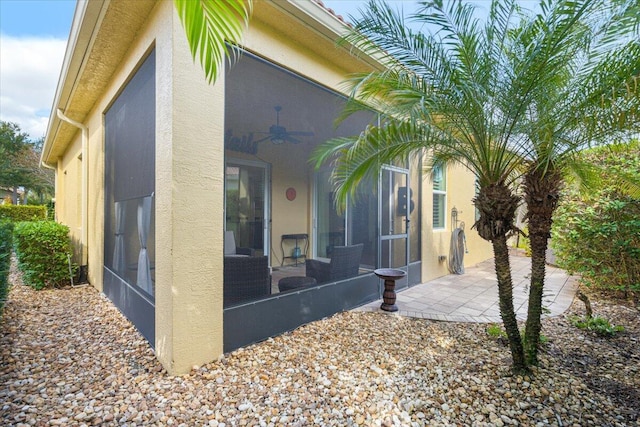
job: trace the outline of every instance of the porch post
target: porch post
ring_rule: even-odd
[[[156,234],[156,355],[170,374],[185,374],[194,366],[213,360],[223,353],[223,284],[222,280],[223,260],[224,146],[223,141],[224,119],[224,75],[220,76],[215,85],[208,85],[199,64],[191,58],[182,26],[171,2],[167,2],[172,12],[167,11],[168,31],[156,40],[157,65]]]

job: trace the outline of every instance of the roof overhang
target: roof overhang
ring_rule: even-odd
[[[67,117],[82,123],[101,95],[125,53],[149,14],[155,5],[154,0],[78,0],[75,11],[67,47],[51,111],[41,161],[50,166],[57,162],[74,136],[79,129],[59,119],[56,110],[61,109]]]
[[[68,43],[47,129],[41,161],[50,166],[55,165],[73,139],[78,129],[58,117],[57,110],[61,109],[66,116],[82,124],[105,90],[126,52],[157,3],[157,0],[78,0],[75,11]],[[335,47],[335,41],[349,31],[348,24],[316,1],[284,0],[254,2],[253,18],[274,27],[284,36],[303,43],[313,50],[318,50],[317,42],[321,41],[323,45]],[[381,68],[380,63],[374,59],[360,54],[356,60],[346,48],[336,49],[324,49],[322,54],[327,61],[345,62],[345,57],[367,69]],[[289,17],[288,24],[282,21],[282,15]]]

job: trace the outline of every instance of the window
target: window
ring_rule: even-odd
[[[433,229],[445,229],[446,192],[446,164],[435,165],[432,172],[433,186]]]

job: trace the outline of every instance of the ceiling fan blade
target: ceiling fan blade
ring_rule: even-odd
[[[314,136],[314,134],[313,132],[305,131],[291,131],[287,132],[288,135],[305,136]]]
[[[284,126],[280,126],[279,118],[279,114],[282,109],[282,106],[275,106],[274,109],[276,112],[276,123],[269,128],[269,132],[261,132],[257,131],[252,133],[266,135],[268,135],[253,142],[256,143],[260,143],[269,140],[275,144],[279,144],[286,141],[295,144],[299,144],[303,142],[299,139],[298,139],[293,136],[314,136],[314,133],[309,131],[292,131],[288,132]]]
[[[270,135],[268,136],[267,136],[258,140],[254,141],[255,144],[256,142],[256,144],[264,141],[272,139],[273,137],[274,136]]]
[[[291,134],[289,134],[285,136],[284,140],[291,143],[295,144],[299,144],[303,142],[302,141],[291,136]]]

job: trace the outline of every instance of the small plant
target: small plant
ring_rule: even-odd
[[[528,233],[528,227],[527,226],[523,227],[522,232],[518,237],[517,242],[517,248],[522,249],[523,249],[525,256],[530,257],[531,257],[531,248],[530,241]]]
[[[624,327],[612,325],[607,319],[597,316],[584,319],[574,315],[570,320],[573,325],[581,329],[585,329],[596,333],[601,336],[611,337],[620,332],[624,332]]]
[[[68,260],[71,255],[71,247],[68,235],[69,231],[68,227],[52,221],[38,221],[36,222],[23,222],[16,224],[14,235],[16,252],[20,268],[23,272],[25,283],[38,290],[47,287],[57,287],[69,282],[69,269]]]
[[[490,324],[486,329],[486,331],[489,336],[490,337],[495,339],[500,338],[505,338],[507,337],[506,333],[499,324]]]
[[[504,330],[499,324],[490,324],[486,329],[487,334],[494,339],[498,339],[502,340],[507,338],[506,332]],[[540,335],[540,344],[544,344],[549,341],[547,337],[541,334]],[[524,341],[525,331],[524,329],[520,331],[521,337]]]

